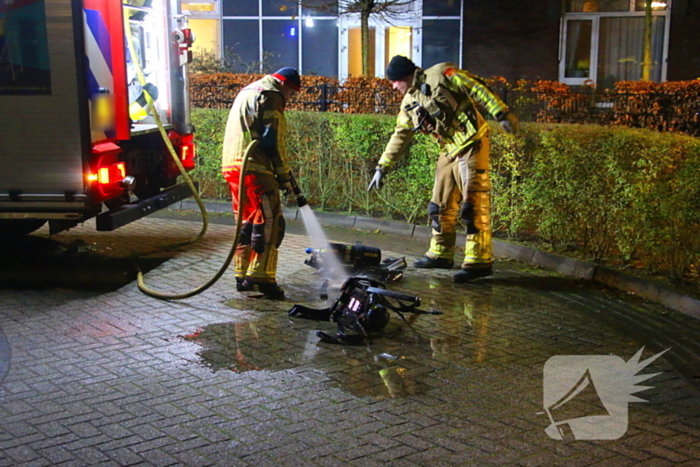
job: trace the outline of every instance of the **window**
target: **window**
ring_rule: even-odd
[[[298,13],[298,7],[295,1],[285,0],[262,0],[262,16],[272,16],[295,17]]]
[[[645,0],[566,0],[565,5],[563,36],[561,42],[560,81],[572,85],[580,85],[590,81],[603,88],[612,87],[615,82],[623,80],[639,80],[642,76],[643,51],[645,22]],[[652,51],[651,80],[658,81],[665,79],[665,57],[668,45],[668,9],[665,1],[652,1]]]
[[[348,31],[348,76],[362,76],[362,56],[361,27],[350,27]],[[377,53],[376,28],[370,28],[369,33],[369,67],[368,72],[369,76],[376,76],[376,55]]]
[[[269,72],[283,66],[295,67],[303,74],[344,77],[361,74],[360,18],[358,13],[338,12],[347,6],[348,2],[325,0],[303,0],[303,6],[296,0],[183,0],[183,10],[191,11],[192,24],[198,39],[194,47],[210,49],[226,59],[226,63],[233,63],[235,72]],[[386,65],[393,55],[402,54],[410,57],[417,64],[424,67],[447,60],[461,66],[461,39],[462,21],[460,16],[464,0],[400,0],[401,13],[389,20],[379,14],[371,17],[370,75],[383,76]],[[207,19],[220,22],[218,31]]]
[[[211,52],[218,56],[220,55],[220,40],[219,21],[211,19],[190,19],[188,23],[190,28],[195,31],[196,39],[192,47],[195,52]]]
[[[232,1],[222,1],[223,5],[223,16],[258,16],[258,0],[234,0]]]
[[[599,82],[605,87],[610,87],[615,81],[626,80],[640,80],[642,75],[644,17],[624,17],[622,18],[601,18],[597,77]],[[661,81],[662,41],[665,17],[655,17],[652,22],[652,59],[651,80],[656,81]]]
[[[630,0],[566,0],[565,11],[568,12],[615,12],[630,11],[632,6],[632,11],[645,11],[646,0],[633,0],[631,3]],[[667,9],[667,2],[662,0],[654,0],[652,3],[652,9],[656,11]]]
[[[407,57],[412,57],[413,45],[413,36],[414,32],[412,27],[408,26],[392,26],[385,29],[385,59],[383,69],[386,69],[392,57],[396,55],[401,55]]]
[[[298,20],[263,20],[263,47],[264,55],[262,71],[266,73],[273,72],[277,69],[283,67],[299,68],[298,60],[300,28]]]
[[[662,10],[666,10],[668,6],[666,1],[652,1],[652,10],[655,11]],[[645,11],[646,4],[646,0],[635,0],[635,11]]]
[[[423,0],[423,16],[460,16],[461,4],[461,0]]]
[[[182,12],[189,12],[188,25],[195,33],[196,40],[193,44],[192,49],[198,53],[212,53],[217,57],[221,55],[220,40],[221,35],[220,28],[220,14],[219,7],[220,1],[216,0],[192,0],[194,3],[181,3],[181,8]]]
[[[449,62],[459,66],[460,49],[460,20],[424,20],[423,25],[423,52],[422,65],[424,69],[438,63]]]
[[[233,70],[240,73],[258,73],[260,60],[259,55],[259,45],[258,20],[223,20],[223,42],[226,49],[236,56],[234,63]]]
[[[302,73],[305,75],[330,76],[337,76],[338,72],[338,46],[337,42],[338,30],[335,20],[315,20],[302,22],[302,64],[303,68]]]
[[[592,20],[570,20],[567,25],[566,48],[565,78],[590,78],[591,45],[592,31]]]
[[[312,16],[322,16],[336,18],[340,7],[336,1],[334,5],[328,0],[319,0],[315,3],[309,0],[305,0],[301,10],[301,14],[303,17]],[[315,8],[314,5],[320,5]]]

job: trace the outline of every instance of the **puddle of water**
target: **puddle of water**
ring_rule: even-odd
[[[197,344],[202,348],[197,353],[201,360],[201,363],[215,372],[222,370],[228,370],[236,372],[257,371],[264,369],[271,370],[276,370],[288,368],[284,361],[279,361],[277,353],[267,351],[272,339],[267,335],[265,339],[261,339],[261,333],[270,331],[268,326],[255,322],[231,322],[210,325],[181,338]]]
[[[367,345],[349,346],[320,343],[315,330],[336,333],[336,324],[289,317],[287,313],[294,304],[302,304],[314,308],[330,307],[338,296],[339,283],[329,290],[329,300],[323,301],[318,298],[322,277],[315,283],[305,274],[297,279],[291,276],[283,286],[287,297],[283,302],[241,297],[226,303],[233,308],[251,311],[252,321],[246,321],[212,324],[185,338],[199,346],[198,355],[201,363],[214,371],[226,370],[235,372],[292,370],[301,367],[322,373],[328,378],[327,383],[359,397],[396,398],[422,394],[447,382],[459,383],[454,376],[467,370],[490,365],[501,365],[518,358],[518,350],[501,331],[514,325],[511,321],[519,316],[518,304],[512,304],[508,287],[483,283],[466,288],[453,284],[450,276],[433,278],[408,276],[392,285],[391,290],[421,297],[423,310],[441,310],[443,315],[406,315],[408,324],[392,311],[390,324]]]
[[[182,338],[199,346],[197,354],[200,363],[215,372],[225,370],[241,373],[249,371],[274,371],[287,370],[310,365],[330,378],[328,383],[359,397],[369,397],[377,399],[403,397],[423,393],[432,387],[421,380],[429,373],[430,363],[436,353],[433,340],[413,330],[395,317],[383,332],[375,336],[369,345],[351,346],[320,344],[315,330],[320,329],[330,333],[335,332],[335,324],[305,320],[294,320],[275,314],[269,314],[258,320],[245,322],[228,322],[208,325]]]
[[[417,375],[422,374],[415,362],[420,354],[430,355],[429,340],[416,338],[407,334],[394,325],[383,338],[393,338],[390,348],[372,345],[351,348],[337,345],[319,345],[315,330],[303,330],[289,323],[274,323],[272,319],[263,321],[218,323],[210,325],[182,338],[199,346],[197,353],[201,364],[215,372],[225,370],[239,373],[264,370],[275,371],[291,369],[310,363],[328,376],[330,384],[360,397],[385,398],[398,398],[425,392],[430,386],[418,380]],[[400,352],[407,350],[415,356],[407,357]],[[326,323],[310,323],[322,325]]]
[[[240,310],[246,310],[284,312],[288,312],[294,304],[303,304],[309,307],[323,309],[331,306],[340,295],[340,289],[345,279],[337,279],[329,280],[326,290],[327,299],[321,300],[321,291],[324,278],[318,274],[303,270],[293,275],[281,285],[285,292],[285,300],[270,300],[259,298],[260,292],[239,293],[239,297],[223,302],[228,306]]]

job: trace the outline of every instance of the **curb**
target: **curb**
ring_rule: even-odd
[[[700,299],[686,295],[662,285],[649,281],[606,267],[531,248],[495,239],[493,239],[493,252],[496,257],[515,260],[523,263],[532,264],[568,276],[598,282],[623,291],[635,294],[640,297],[663,305],[669,308],[700,319]],[[319,212],[314,214],[321,225],[368,231],[375,231],[417,239],[430,240],[432,230],[426,226],[415,225],[399,222],[338,214]],[[231,203],[226,201],[204,201],[207,211],[221,213],[231,212]],[[199,211],[198,204],[193,200],[187,199],[173,205],[169,209],[188,211]],[[283,212],[287,221],[295,221],[299,219],[299,210],[295,208],[284,208]],[[458,233],[457,244],[465,243],[465,235]]]

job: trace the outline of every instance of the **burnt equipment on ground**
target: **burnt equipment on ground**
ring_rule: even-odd
[[[326,248],[320,249],[307,248],[306,253],[311,255],[304,263],[320,271],[325,277],[332,277],[339,274],[344,276],[351,275],[371,278],[381,281],[393,281],[401,278],[406,267],[405,258],[387,258],[382,262],[380,248],[364,246],[359,241],[355,245],[329,242]],[[339,262],[345,271],[333,271],[330,266]],[[338,262],[330,261],[330,255],[334,255]]]
[[[331,307],[323,309],[315,309],[296,304],[290,310],[288,315],[303,318],[335,322],[338,326],[338,331],[334,336],[322,331],[317,331],[317,335],[323,342],[347,344],[358,344],[366,341],[370,334],[386,327],[390,320],[390,311],[394,311],[407,323],[403,313],[422,314],[442,314],[434,310],[429,312],[418,310],[422,300],[418,297],[386,290],[385,285],[381,282],[367,278],[359,277],[350,277],[341,288],[341,295]]]

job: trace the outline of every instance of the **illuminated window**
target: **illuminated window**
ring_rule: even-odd
[[[562,44],[562,59],[560,63],[560,81],[573,85],[583,84],[589,81],[595,83],[598,87],[609,88],[617,81],[626,80],[638,80],[642,78],[642,73],[646,0],[566,0]],[[668,42],[667,23],[668,12],[666,2],[653,0],[652,4],[651,51],[651,61],[650,78],[655,81],[661,81],[665,79],[664,57]]]
[[[349,75],[356,76],[362,74],[361,32],[359,14],[345,11],[339,14],[337,10],[348,2],[340,2],[328,8],[328,0],[324,0],[314,9],[294,0],[202,0],[202,2],[221,3],[218,19],[221,23],[221,36],[220,53],[232,53],[238,60],[239,71],[250,69],[269,71],[279,66],[294,66],[303,74],[345,77]],[[411,57],[418,65],[445,61],[452,61],[459,66],[461,53],[460,46],[462,0],[420,1],[401,1],[399,16],[388,19],[381,15],[372,15],[370,29],[370,76],[383,76],[386,65],[393,55],[400,54]],[[214,11],[208,6],[195,6],[198,2],[190,0],[182,7],[196,14],[208,14]],[[206,42],[213,43],[217,30],[205,36],[196,31],[198,38],[203,37]],[[300,2],[310,5],[314,2]]]
[[[181,6],[182,11],[189,11],[194,13],[198,13],[217,12],[216,3],[212,2],[202,3],[182,3]]]
[[[384,68],[386,68],[391,58],[396,55],[401,55],[407,57],[412,57],[412,48],[413,44],[412,40],[413,36],[413,30],[411,27],[403,26],[393,26],[385,29],[385,51],[386,49]]]

